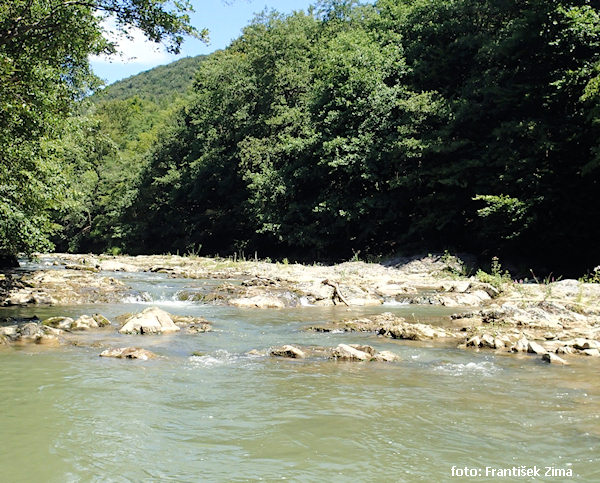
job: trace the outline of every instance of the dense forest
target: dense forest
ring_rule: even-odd
[[[236,251],[301,260],[335,260],[433,250],[469,251],[489,260],[493,255],[560,273],[582,273],[600,263],[595,245],[600,237],[600,203],[596,202],[600,178],[600,4],[590,0],[380,0],[368,5],[335,0],[289,15],[268,12],[258,16],[227,49],[151,76],[128,79],[84,99],[71,94],[69,108],[57,107],[50,118],[5,129],[11,121],[2,121],[0,252],[9,254],[51,248],[96,252],[229,254]],[[4,40],[0,39],[0,96],[15,88]],[[36,165],[7,163],[18,139],[35,146]],[[53,103],[65,100],[48,89],[40,103]],[[67,86],[80,93],[95,87],[74,80]],[[3,115],[19,108],[2,101]],[[185,92],[191,69],[195,71],[193,83]],[[14,189],[21,193],[23,202],[14,203]],[[36,132],[36,122],[53,126]],[[19,237],[10,231],[19,224]],[[58,80],[52,89],[63,89]]]

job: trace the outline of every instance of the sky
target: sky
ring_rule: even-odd
[[[134,33],[133,40],[122,39],[117,40],[124,55],[120,57],[105,58],[93,57],[90,62],[94,72],[108,84],[150,69],[159,65],[166,64],[183,57],[207,54],[226,47],[229,43],[240,35],[243,28],[250,23],[255,13],[259,13],[265,9],[288,13],[297,10],[305,10],[317,1],[313,0],[191,0],[196,12],[191,14],[191,24],[200,30],[204,28],[208,28],[210,41],[208,45],[196,39],[186,38],[181,49],[181,54],[176,56],[168,53],[162,48],[153,42],[146,41],[141,32]]]

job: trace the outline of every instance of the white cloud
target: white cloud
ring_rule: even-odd
[[[163,63],[174,57],[173,55],[168,53],[162,45],[148,40],[140,29],[136,28],[131,28],[127,36],[116,29],[114,20],[109,18],[103,21],[103,25],[108,39],[116,44],[118,53],[111,56],[104,55],[90,56],[90,62],[125,64],[158,64]]]

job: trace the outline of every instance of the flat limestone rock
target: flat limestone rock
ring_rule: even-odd
[[[542,355],[547,353],[547,350],[542,346],[538,343],[534,341],[529,341],[528,345],[527,352],[532,353],[539,354],[537,355]]]
[[[337,360],[348,361],[367,361],[372,358],[371,354],[357,349],[349,345],[345,344],[339,344],[332,352],[332,358]]]
[[[98,355],[101,357],[108,357],[119,358],[134,359],[147,360],[157,358],[156,354],[153,353],[144,349],[133,347],[126,347],[122,348],[107,349]]]
[[[237,298],[229,300],[229,304],[241,308],[283,308],[287,305],[280,298],[272,296],[264,295],[257,295],[252,297],[245,297]]]
[[[158,334],[175,332],[180,331],[180,327],[175,324],[168,313],[157,307],[151,307],[140,313],[128,317],[119,332],[123,334]]]

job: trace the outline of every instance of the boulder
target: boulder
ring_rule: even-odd
[[[101,357],[108,357],[119,358],[134,359],[147,360],[157,358],[156,354],[153,353],[144,349],[132,347],[126,347],[122,348],[107,349],[98,355]]]
[[[373,356],[378,352],[371,346],[367,345],[353,344],[349,344],[349,346],[353,348],[366,353],[372,356]]]
[[[57,316],[55,317],[51,317],[42,321],[42,324],[46,326],[58,329],[67,330],[71,329],[71,325],[75,320],[69,317]]]
[[[294,346],[290,345],[285,345],[279,348],[275,348],[270,351],[270,355],[274,357],[280,357],[291,358],[303,359],[307,356],[302,350]]]
[[[123,334],[156,334],[176,332],[181,329],[173,321],[168,313],[157,307],[151,307],[140,313],[128,317],[119,332]]]
[[[347,361],[365,361],[370,360],[372,356],[368,353],[359,350],[346,344],[340,344],[332,351],[331,358],[338,360]]]
[[[378,332],[379,334],[396,339],[401,339],[419,341],[423,341],[438,338],[453,337],[453,335],[441,328],[434,327],[430,325],[418,323],[413,324],[409,323],[399,323],[401,324],[386,326],[382,327]]]
[[[88,315],[81,315],[78,319],[71,323],[69,329],[75,331],[81,331],[86,330],[95,329],[99,327],[95,319]]]
[[[92,317],[95,321],[97,323],[98,327],[107,327],[111,325],[111,322],[107,318],[100,314],[93,314]]]

